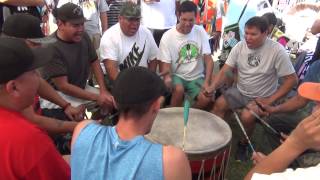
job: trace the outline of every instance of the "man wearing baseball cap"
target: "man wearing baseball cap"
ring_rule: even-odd
[[[53,53],[50,63],[42,68],[41,71],[42,76],[67,99],[71,99],[81,104],[91,101],[95,101],[104,109],[112,109],[112,96],[107,90],[105,86],[103,74],[96,52],[87,33],[84,32],[84,23],[86,20],[80,7],[72,3],[67,3],[56,9],[55,13],[57,20],[58,29],[52,36],[58,41],[52,45]],[[90,67],[92,70],[100,89],[96,93],[86,90],[87,88],[86,84],[89,77]],[[59,116],[59,107],[49,102],[44,101],[40,104],[45,108],[47,112],[53,115],[54,117]]]
[[[260,180],[275,179],[279,180],[292,179],[303,179],[314,180],[319,179],[320,173],[320,164],[311,167],[305,168],[299,168],[293,171],[292,169],[286,169],[293,161],[305,151],[310,149],[320,151],[320,83],[306,82],[299,86],[298,90],[298,94],[307,99],[314,101],[316,104],[311,115],[307,117],[299,123],[297,127],[293,130],[289,137],[276,149],[269,155],[265,157],[260,153],[255,154],[254,158],[258,160],[257,164],[248,174],[244,180]]]
[[[132,2],[129,1],[124,3],[120,11],[119,22],[110,28],[103,34],[100,45],[100,50],[101,60],[105,65],[108,77],[111,81],[111,82],[115,80],[119,72],[125,69],[137,66],[150,67],[148,68],[155,71],[157,63],[156,62],[156,57],[158,50],[158,48],[150,31],[144,27],[140,25],[141,13],[140,6]]]
[[[64,179],[66,180],[70,178],[70,170],[67,164],[62,158],[56,150],[52,142],[46,133],[23,117],[21,113],[24,109],[31,105],[38,90],[40,84],[39,76],[35,69],[47,63],[47,59],[43,58],[46,52],[35,48],[32,52],[23,40],[14,38],[1,38],[0,40],[0,128],[0,165],[1,169],[0,174],[1,179],[43,179],[47,180],[54,179]]]
[[[145,134],[149,133],[160,108],[166,92],[166,88],[161,78],[155,73],[144,67],[132,67],[119,73],[114,84],[113,93],[116,105],[120,113],[117,125],[113,127],[100,125],[92,121],[82,121],[76,128],[73,135],[72,144],[72,155],[71,159],[72,179],[82,180],[93,179],[97,180],[110,179],[149,179],[156,180],[160,179],[173,180],[190,180],[191,178],[189,163],[186,156],[182,150],[175,147],[152,143],[144,138]]]

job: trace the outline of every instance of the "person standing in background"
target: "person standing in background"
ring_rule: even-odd
[[[180,0],[141,0],[141,3],[142,25],[150,29],[154,37],[156,44],[159,46],[161,38],[164,32],[165,32],[175,26],[177,22],[176,10],[179,5]]]

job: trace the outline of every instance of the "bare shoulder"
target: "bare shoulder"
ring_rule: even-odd
[[[74,144],[82,129],[88,125],[90,123],[94,121],[92,120],[84,120],[80,122],[79,122],[75,128],[72,136],[72,140],[71,145],[72,145]]]
[[[163,160],[164,176],[166,180],[187,180],[191,179],[191,172],[189,162],[185,153],[180,149],[173,146],[164,146],[163,149]]]

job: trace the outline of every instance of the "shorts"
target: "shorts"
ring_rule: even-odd
[[[244,95],[236,88],[238,87],[229,87],[223,94],[223,95],[230,109],[234,110],[235,109],[243,108],[244,107],[251,101],[255,99]]]
[[[200,92],[201,91],[201,87],[204,82],[204,78],[202,77],[198,78],[194,80],[189,81],[185,80],[180,77],[176,75],[173,75],[172,77],[172,81],[174,86],[180,84],[184,87],[184,89],[188,96],[192,98],[192,99],[196,99],[196,98]]]

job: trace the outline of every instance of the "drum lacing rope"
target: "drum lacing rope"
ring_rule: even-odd
[[[215,180],[216,170],[216,165],[217,157],[219,156],[215,156],[214,159],[214,160],[211,171],[210,176],[210,180],[212,179],[213,176]]]
[[[224,173],[225,161],[226,156],[224,155],[226,155],[226,151],[224,151],[223,154],[222,163],[221,161],[219,176],[218,174],[218,179],[220,179],[224,177],[223,174]]]
[[[204,166],[205,160],[202,160],[200,170],[198,171],[200,171],[198,176],[198,180],[200,180],[201,175],[202,176],[202,180],[204,180],[204,175],[205,177],[204,172]]]
[[[223,178],[225,178],[227,169],[228,169],[230,154],[231,156],[231,150],[232,144],[229,145],[229,149],[228,156],[226,162],[227,162],[225,168],[226,170],[224,172]]]

